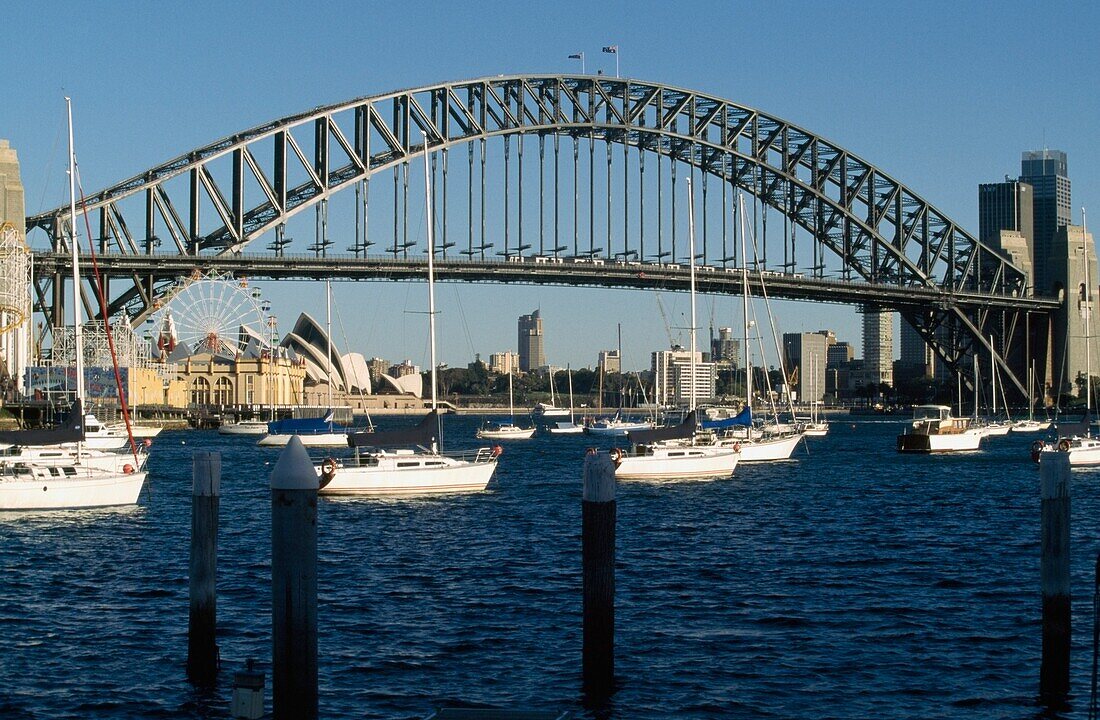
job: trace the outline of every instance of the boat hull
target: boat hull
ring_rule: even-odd
[[[477,431],[476,436],[480,439],[499,439],[503,440],[516,439],[528,439],[532,438],[535,432],[535,428],[517,428],[515,429],[491,430],[481,430]]]
[[[961,433],[941,434],[908,433],[897,436],[897,451],[905,453],[941,453],[975,451],[980,449],[980,441],[984,436],[979,430],[969,430]]]
[[[348,437],[346,432],[336,433],[299,434],[282,434],[266,435],[258,441],[257,445],[267,447],[282,447],[288,444],[292,437],[298,437],[304,446],[309,447],[348,447]]]
[[[789,460],[803,436],[799,434],[775,439],[765,439],[749,442],[740,442],[741,463],[767,462]]]
[[[219,434],[226,435],[250,435],[254,436],[261,435],[266,435],[268,432],[268,427],[266,422],[257,422],[255,423],[246,422],[242,423],[223,424],[218,429]]]
[[[615,473],[616,480],[669,480],[692,479],[715,479],[731,477],[740,459],[739,453],[732,448],[707,448],[685,447],[674,449],[661,449],[645,455],[626,454],[617,462]]]
[[[332,479],[318,491],[323,495],[380,496],[398,496],[452,494],[482,491],[486,489],[496,468],[496,460],[475,462],[451,461],[444,465],[430,467],[426,466],[398,468],[397,464],[403,462],[402,456],[397,456],[396,462],[386,462],[376,466],[337,466]],[[316,469],[321,475],[321,467]]]
[[[45,478],[37,474],[31,477],[0,478],[0,511],[54,510],[122,506],[136,504],[146,477],[146,472],[121,474],[80,471],[74,476]]]
[[[621,437],[625,436],[630,432],[652,429],[653,425],[649,423],[630,423],[626,424],[607,426],[589,426],[584,428],[585,433],[596,436],[617,437]]]

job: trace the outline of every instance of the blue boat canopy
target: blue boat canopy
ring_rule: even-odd
[[[291,434],[304,435],[346,431],[346,427],[333,423],[334,411],[330,410],[321,418],[293,418],[274,421],[268,423],[268,434]]]
[[[752,420],[751,407],[747,406],[737,415],[733,417],[720,420],[704,420],[701,424],[702,428],[707,429],[722,429],[731,427],[752,426]]]

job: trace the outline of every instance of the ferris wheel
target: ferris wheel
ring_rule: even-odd
[[[154,345],[153,354],[163,359],[178,346],[183,346],[189,354],[204,352],[223,355],[236,356],[244,350],[251,337],[266,339],[270,331],[266,330],[269,321],[266,310],[271,305],[266,301],[261,301],[259,288],[248,286],[247,280],[226,276],[211,275],[195,277],[164,297],[162,306],[147,319],[146,339]]]

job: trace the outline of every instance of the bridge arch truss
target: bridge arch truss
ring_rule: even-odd
[[[753,266],[767,267],[767,216],[774,211],[784,219],[784,261],[772,266],[794,272],[795,232],[800,229],[811,237],[811,260],[802,264],[811,275],[822,276],[828,267],[842,278],[890,287],[939,291],[945,300],[933,307],[900,310],[952,368],[981,348],[995,349],[1002,358],[1012,353],[1022,315],[1003,309],[1009,297],[1026,306],[1026,279],[1020,269],[894,178],[841,147],[787,121],[725,99],[667,85],[601,76],[501,76],[397,91],[318,108],[261,125],[201,147],[86,198],[84,206],[94,217],[95,245],[100,253],[149,257],[149,270],[112,279],[112,310],[125,309],[135,317],[152,311],[159,288],[170,280],[155,274],[156,257],[166,254],[202,258],[239,254],[263,236],[275,235],[267,250],[279,257],[288,243],[285,223],[310,208],[316,211],[318,232],[309,250],[321,258],[334,251],[326,226],[328,200],[345,189],[355,193],[354,238],[347,252],[360,259],[377,243],[395,258],[409,256],[408,177],[425,150],[432,151],[432,173],[442,173],[443,213],[447,213],[446,177],[465,170],[469,192],[465,248],[452,253],[483,261],[487,250],[506,256],[571,254],[676,263],[676,169],[699,175],[705,214],[707,182],[719,182],[723,208],[721,242],[702,243],[701,260],[717,265],[738,264],[735,221],[727,236],[727,196],[741,190],[760,201],[766,230]],[[539,185],[538,254],[524,238],[522,184],[518,203],[510,197],[509,163],[516,162],[522,183],[525,136],[538,138]],[[490,237],[485,228],[485,202],[497,185],[486,188],[485,165],[488,141],[503,146],[504,229]],[[368,233],[370,182],[383,180],[393,176],[392,242],[374,243]],[[663,178],[662,162],[671,170],[672,238],[666,237],[665,201],[658,184],[656,228],[645,218],[646,157],[657,157],[657,183]],[[572,244],[559,233],[559,140],[571,141],[573,169]],[[28,217],[28,231],[46,231],[54,254],[66,250],[69,223],[67,207]],[[596,142],[606,144],[606,234],[596,232],[595,155]],[[60,325],[63,273],[38,280],[37,305]],[[588,247],[582,247],[577,167],[581,147],[589,150]],[[543,180],[547,140],[553,152],[553,238],[546,242]],[[621,212],[611,204],[613,147],[622,154]],[[444,220],[443,250],[461,247],[454,232],[448,241]],[[475,194],[480,204],[480,231],[476,223]],[[631,161],[638,177],[631,187]],[[463,148],[465,158],[448,157]]]

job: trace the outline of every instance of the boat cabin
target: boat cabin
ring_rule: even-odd
[[[912,422],[913,432],[921,434],[944,434],[961,433],[969,427],[970,418],[956,418],[951,416],[951,407],[943,405],[919,405],[913,407],[914,413]]]

